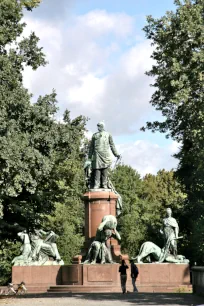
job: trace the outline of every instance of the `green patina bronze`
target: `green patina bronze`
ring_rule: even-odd
[[[84,165],[85,177],[87,188],[90,190],[94,189],[95,190],[99,189],[102,190],[110,190],[118,195],[116,206],[116,215],[117,217],[121,214],[122,210],[122,198],[116,190],[109,177],[109,169],[111,165],[112,161],[112,152],[117,159],[116,164],[120,160],[121,156],[117,152],[112,137],[109,133],[105,131],[105,127],[103,122],[99,122],[97,126],[98,126],[98,132],[94,134],[91,141],[87,158]]]
[[[165,262],[176,263],[189,263],[189,260],[185,258],[185,256],[177,254],[177,240],[183,238],[178,236],[179,230],[178,224],[175,218],[172,217],[172,212],[171,208],[167,208],[167,217],[163,219],[163,226],[161,230],[160,231],[163,236],[164,240],[164,247],[162,248],[153,243],[148,241],[148,242],[143,243],[141,247],[138,255],[134,258],[133,259],[137,261],[139,263],[145,262],[149,262],[149,263],[153,261],[159,263]]]
[[[93,174],[93,188],[95,189],[102,188],[107,189],[108,187],[108,169],[111,165],[112,161],[111,151],[115,157],[120,158],[120,155],[118,154],[113,141],[112,137],[109,133],[105,131],[105,126],[103,122],[101,122],[97,124],[98,130],[92,137],[91,143],[90,145],[88,157],[89,161],[91,161],[91,166]]]
[[[109,263],[113,263],[113,261],[110,248],[107,245],[107,240],[113,237],[119,241],[121,240],[121,239],[120,235],[116,229],[117,225],[117,218],[111,215],[107,215],[103,217],[102,221],[98,227],[97,230],[95,239],[92,243],[88,251],[86,259],[84,263],[85,264],[94,264],[98,263],[102,264]]]
[[[47,232],[37,228],[34,232],[28,234],[26,230],[18,233],[19,238],[21,239],[23,243],[21,248],[22,254],[14,258],[12,262],[13,266],[22,266],[45,265],[63,265],[64,263],[60,256],[56,243],[56,239],[59,237],[53,231]]]

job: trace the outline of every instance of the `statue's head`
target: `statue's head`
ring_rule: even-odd
[[[100,122],[97,124],[98,130],[100,132],[105,130],[105,123],[104,122]]]
[[[111,237],[112,235],[112,230],[108,229],[107,230],[106,228],[104,232],[107,239]]]
[[[167,208],[166,210],[168,218],[169,217],[171,217],[172,213],[172,212],[171,208]]]

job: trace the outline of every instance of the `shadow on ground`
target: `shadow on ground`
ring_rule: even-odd
[[[43,294],[28,294],[21,296],[17,296],[14,298],[18,299],[37,298],[43,298],[72,297],[81,300],[83,306],[83,300],[90,301],[119,301],[123,301],[130,304],[135,305],[164,305],[162,306],[169,305],[181,305],[200,306],[204,306],[204,297],[197,296],[189,293],[182,293],[178,294],[172,293],[128,293],[124,294],[120,293],[47,293]]]

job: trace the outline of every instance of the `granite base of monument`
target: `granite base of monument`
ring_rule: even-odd
[[[99,226],[104,216],[109,215],[116,216],[116,207],[117,203],[118,195],[110,190],[102,191],[90,191],[86,192],[83,196],[85,207],[85,241],[83,249],[81,254],[73,258],[73,263],[80,263],[86,259],[86,255],[91,244],[95,238],[98,226]],[[112,256],[114,261],[119,262],[123,259],[128,260],[128,254],[122,254],[118,241],[111,237],[107,242],[111,249]]]
[[[62,284],[62,272],[61,270],[62,266],[58,265],[54,266],[13,266],[12,269],[12,283],[15,284],[20,284],[22,281],[25,282],[28,293],[40,293],[47,292],[48,288],[53,285],[58,285]]]
[[[13,267],[12,274],[12,282],[16,284],[24,281],[29,292],[70,292],[121,292],[120,281],[120,275],[118,272],[119,264],[108,264],[102,265],[100,264],[92,265],[72,264],[74,265],[56,266],[49,266]],[[139,276],[136,283],[139,292],[191,292],[192,288],[190,281],[190,272],[188,264],[179,264],[165,263],[153,264],[138,264],[139,272]],[[132,287],[129,268],[127,282],[127,290],[132,292]]]

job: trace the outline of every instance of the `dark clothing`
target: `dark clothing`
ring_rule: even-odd
[[[136,286],[136,278],[132,277],[133,293],[134,292],[138,292],[138,290]]]
[[[138,276],[139,272],[137,267],[132,261],[131,266],[131,275],[133,288],[133,292],[138,292],[136,285],[136,280]]]
[[[124,265],[125,266],[121,265],[119,268],[119,273],[120,271],[121,275],[127,275],[126,271],[128,268],[128,266]]]
[[[121,282],[121,286],[123,294],[126,293],[126,289],[127,275],[122,275],[121,273],[120,278]]]
[[[137,278],[137,277],[139,273],[137,266],[133,263],[131,263],[131,277]]]
[[[121,283],[122,292],[125,293],[126,291],[126,287],[127,275],[126,271],[128,268],[128,266],[126,265],[121,265],[119,268]]]

